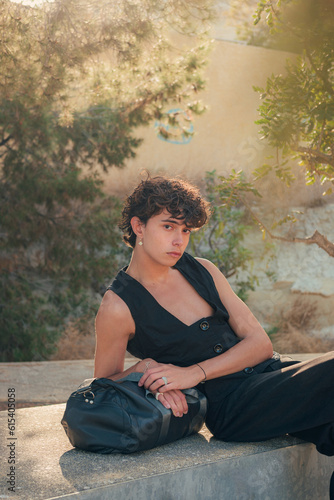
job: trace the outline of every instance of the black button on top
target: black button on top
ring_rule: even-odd
[[[243,373],[250,374],[253,372],[253,368],[251,367],[246,367],[243,371],[245,372]]]
[[[222,353],[223,349],[223,346],[220,344],[216,344],[213,348],[215,353],[219,354]]]
[[[210,326],[208,321],[205,320],[201,322],[200,325],[199,324],[201,330],[204,331],[208,330]]]

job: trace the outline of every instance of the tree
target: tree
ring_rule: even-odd
[[[261,119],[257,123],[261,124],[261,132],[271,146],[281,151],[284,161],[276,163],[274,167],[281,178],[285,177],[284,167],[289,158],[300,158],[300,164],[305,167],[308,183],[313,183],[318,175],[322,183],[334,181],[334,66],[334,4],[328,0],[321,0],[315,3],[310,0],[299,2],[288,2],[260,2],[256,22],[260,20],[263,10],[267,11],[267,22],[273,33],[287,31],[297,39],[301,47],[301,53],[296,61],[287,61],[286,76],[278,75],[268,78],[266,89],[256,88],[261,94],[262,104],[260,108]],[[295,10],[297,4],[299,16],[291,20],[291,14],[285,22],[284,11],[279,5],[292,4]]]
[[[277,31],[273,34],[271,20],[269,16],[270,11],[266,12],[266,22],[261,21],[260,8],[260,4],[258,0],[231,0],[230,6],[229,17],[230,22],[236,29],[238,38],[250,45],[259,46],[288,52],[299,53],[301,49],[301,46],[298,39],[288,30]],[[304,15],[304,4],[298,10],[298,6],[293,8],[294,3],[289,1],[289,11],[285,10],[285,22],[287,19],[292,23],[296,23],[296,18],[300,17],[300,10]]]
[[[261,0],[258,5],[254,23],[259,24],[265,14],[271,37],[281,39],[285,37],[290,41],[292,50],[299,54],[286,62],[286,75],[273,75],[267,79],[266,88],[254,87],[260,94],[262,102],[259,111],[261,117],[257,122],[261,127],[260,134],[276,152],[270,161],[255,170],[254,181],[262,178],[270,172],[274,172],[276,176],[289,185],[295,180],[291,166],[297,160],[305,172],[307,184],[313,184],[318,178],[324,187],[324,194],[331,194],[334,180],[334,30],[334,4],[329,0],[320,0],[316,2],[309,0]],[[310,238],[296,238],[292,241],[302,241],[308,244],[316,244],[326,251],[329,255],[334,256],[334,244],[328,241],[325,236],[316,231]],[[286,238],[275,235],[262,219],[252,212],[262,229],[272,237],[290,241]],[[236,193],[238,183],[236,175],[232,175],[229,179],[221,179],[226,186],[230,186]],[[293,220],[293,216],[287,216],[274,226],[289,220]],[[246,203],[245,197],[240,194],[240,201]]]
[[[42,359],[49,355],[66,322],[83,315],[89,306],[87,295],[90,290],[97,292],[119,264],[115,257],[119,252],[116,222],[119,211],[118,199],[105,195],[99,172],[114,167],[123,167],[127,158],[133,157],[141,141],[134,133],[137,127],[165,117],[166,105],[176,102],[195,113],[204,111],[196,95],[204,86],[201,74],[207,51],[204,41],[187,49],[174,48],[168,40],[168,31],[172,25],[185,35],[201,35],[212,14],[210,0],[171,0],[119,0],[115,2],[91,0],[84,4],[76,0],[58,0],[34,8],[4,0],[0,0],[1,60],[0,91],[0,225],[1,291],[0,350],[3,361]]]

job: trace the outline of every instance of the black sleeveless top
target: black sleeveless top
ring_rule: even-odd
[[[136,326],[135,336],[128,342],[127,350],[136,357],[142,359],[148,357],[162,363],[169,363],[185,367],[217,356],[224,352],[240,341],[228,323],[229,315],[220,298],[211,274],[194,258],[185,252],[174,267],[183,275],[199,294],[203,298],[211,305],[214,311],[213,316],[201,318],[189,327],[161,306],[145,287],[125,272],[126,267],[119,272],[112,284],[108,288],[118,295],[128,305]],[[222,400],[246,379],[258,373],[279,368],[280,356],[277,352],[273,357],[253,367],[248,367],[241,371],[209,380],[196,386],[206,394],[210,402],[208,417],[214,410],[216,404],[220,405]]]
[[[214,311],[213,316],[202,318],[188,326],[174,316],[161,306],[145,287],[125,272],[126,268],[120,271],[109,288],[121,298],[129,308],[136,325],[135,336],[128,342],[127,351],[139,359],[150,357],[159,362],[175,364],[179,366],[187,366],[217,356],[240,341],[228,323],[229,315],[220,298],[211,274],[198,261],[185,252],[174,267],[181,273],[200,295],[204,299],[210,304]]]

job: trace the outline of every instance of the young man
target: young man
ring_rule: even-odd
[[[134,249],[128,266],[121,270],[103,298],[96,320],[96,337],[95,376],[118,379],[134,371],[143,373],[139,384],[153,392],[162,404],[180,417],[187,412],[187,405],[181,389],[197,386],[207,396],[209,404],[206,425],[216,438],[228,441],[258,441],[289,433],[316,444],[318,451],[328,455],[334,455],[334,355],[330,353],[309,362],[299,363],[274,353],[268,336],[246,305],[235,295],[222,273],[210,262],[204,259],[196,259],[185,252],[191,232],[203,226],[209,218],[209,205],[201,196],[197,188],[181,180],[153,177],[141,182],[125,202],[120,228],[124,231],[124,241]],[[142,360],[124,372],[124,361],[126,350]]]

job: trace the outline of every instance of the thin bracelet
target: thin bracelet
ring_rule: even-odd
[[[207,378],[205,370],[201,367],[203,366],[201,366],[197,363],[194,363],[199,367],[200,367],[203,372],[205,377],[203,381],[201,382],[205,382]]]

